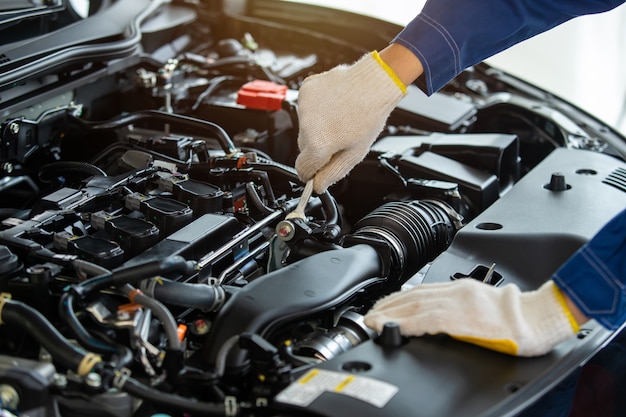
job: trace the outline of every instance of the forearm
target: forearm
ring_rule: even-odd
[[[565,303],[573,317],[579,326],[587,322],[589,319],[578,307],[568,296],[564,294]]]
[[[400,80],[407,86],[413,83],[418,77],[422,75],[424,71],[421,61],[408,49],[402,45],[397,43],[392,43],[379,53],[381,58],[395,73]]]

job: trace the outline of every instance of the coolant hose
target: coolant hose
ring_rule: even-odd
[[[183,307],[199,309],[205,311],[215,311],[221,307],[225,300],[225,290],[220,286],[195,283],[186,283],[168,280],[163,278],[149,280],[143,281],[140,287],[146,294],[164,303]]]
[[[181,350],[181,342],[178,337],[177,323],[171,312],[160,302],[142,293],[130,284],[126,284],[120,290],[128,297],[130,301],[136,303],[145,307],[152,311],[162,324],[168,339],[169,347],[173,350]],[[77,272],[82,272],[83,274],[98,275],[110,274],[111,271],[98,265],[82,260],[75,260],[73,264]]]
[[[124,267],[114,270],[109,274],[104,274],[100,276],[92,278],[81,283],[78,286],[82,295],[111,286],[126,284],[134,284],[144,279],[167,273],[176,271],[189,273],[194,271],[196,265],[194,262],[185,260],[182,256],[171,256],[162,260],[152,261],[128,267]]]
[[[275,211],[273,209],[264,204],[264,203],[256,190],[253,182],[247,182],[245,187],[247,194],[248,201],[264,215],[268,215]]]
[[[81,376],[86,376],[101,359],[99,355],[84,350],[71,344],[40,312],[29,306],[21,302],[11,300],[5,297],[0,297],[0,324],[5,324],[23,329],[41,345],[47,350],[55,361],[63,367],[72,370]]]
[[[332,196],[328,191],[326,191],[318,196],[322,203],[325,216],[326,216],[325,220],[327,224],[336,224],[341,226],[340,221],[340,217],[336,202]]]
[[[120,290],[128,297],[130,301],[136,303],[145,307],[152,311],[161,322],[168,338],[169,347],[174,350],[181,350],[181,343],[178,337],[177,324],[175,319],[170,311],[159,301],[147,296],[130,284],[126,284]],[[99,275],[110,274],[111,271],[101,266],[82,260],[75,260],[73,264],[78,273],[93,275]]]
[[[251,163],[250,165],[256,169],[265,171],[271,174],[273,172],[291,179],[296,183],[301,182],[294,168],[266,158],[260,157],[262,158],[258,158],[259,163]],[[340,216],[338,206],[334,198],[327,189],[325,192],[319,195],[325,217],[326,224],[336,224],[340,226],[341,217]]]
[[[235,416],[239,415],[239,405],[233,401],[229,403],[228,398],[224,404],[193,401],[188,398],[169,393],[163,392],[147,386],[132,378],[127,378],[120,388],[124,391],[133,396],[142,399],[151,404],[158,404],[167,409],[171,409],[199,416]]]

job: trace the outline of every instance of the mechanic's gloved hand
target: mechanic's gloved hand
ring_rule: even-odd
[[[409,290],[392,294],[378,301],[365,317],[365,324],[380,332],[385,322],[397,322],[404,336],[445,333],[457,339],[508,354],[522,356],[535,356],[547,353],[557,344],[577,333],[579,329],[577,323],[567,307],[563,295],[553,281],[548,281],[535,291],[523,292],[516,286],[494,287],[473,279],[460,279],[452,282],[419,285]]]
[[[371,145],[382,130],[390,113],[406,93],[406,88],[391,69],[382,61],[377,52],[372,52],[351,65],[341,65],[321,74],[311,76],[304,81],[299,93],[298,103],[299,111],[299,131],[298,144],[301,152],[297,159],[295,166],[301,179],[305,182],[314,177],[314,190],[318,193],[324,192],[329,186],[342,178],[358,163],[365,157]]]

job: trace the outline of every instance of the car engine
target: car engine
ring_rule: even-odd
[[[514,283],[527,290],[537,286],[626,204],[626,165],[622,159],[623,137],[602,123],[556,97],[483,64],[469,69],[429,99],[414,86],[396,109],[366,159],[329,191],[300,202],[304,187],[292,166],[298,153],[297,91],[304,78],[385,45],[375,35],[357,37],[350,19],[370,19],[346,14],[344,33],[334,26],[312,30],[298,5],[253,2],[245,12],[218,2],[115,1],[103,3],[86,18],[74,17],[65,1],[49,14],[24,17],[21,23],[71,21],[50,33],[55,49],[24,53],[37,42],[16,38],[1,50],[6,67],[0,79],[0,197],[0,391],[2,415],[55,416],[258,415],[345,415],[348,409],[363,415],[405,415],[411,394],[403,389],[367,409],[341,402],[293,400],[288,388],[315,369],[342,370],[359,374],[375,368],[372,375],[401,388],[410,384],[399,376],[383,376],[390,349],[421,351],[429,342],[446,349],[473,349],[451,339],[434,337],[405,344],[392,329],[379,336],[363,324],[363,316],[378,298],[410,286],[453,279],[479,279],[493,285]],[[575,367],[610,339],[609,332],[592,325],[586,335],[559,348],[550,360]],[[512,412],[519,410],[512,389],[496,397]],[[96,37],[98,25],[115,17],[120,24]],[[485,404],[469,404],[470,415],[488,415]],[[381,36],[398,28],[378,21]],[[292,216],[298,203],[305,207],[305,216]],[[527,369],[546,368],[545,357]],[[539,382],[535,397],[550,386]],[[504,408],[491,409],[494,415],[505,415]],[[502,370],[501,354],[492,365]],[[475,355],[500,355],[476,349]]]

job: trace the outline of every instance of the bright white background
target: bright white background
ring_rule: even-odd
[[[491,58],[487,62],[553,93],[573,103],[626,134],[626,4],[606,13],[576,18],[550,31],[515,46]],[[298,0],[304,3],[311,3],[349,10],[382,18],[400,24],[407,24],[423,7],[424,0]]]

